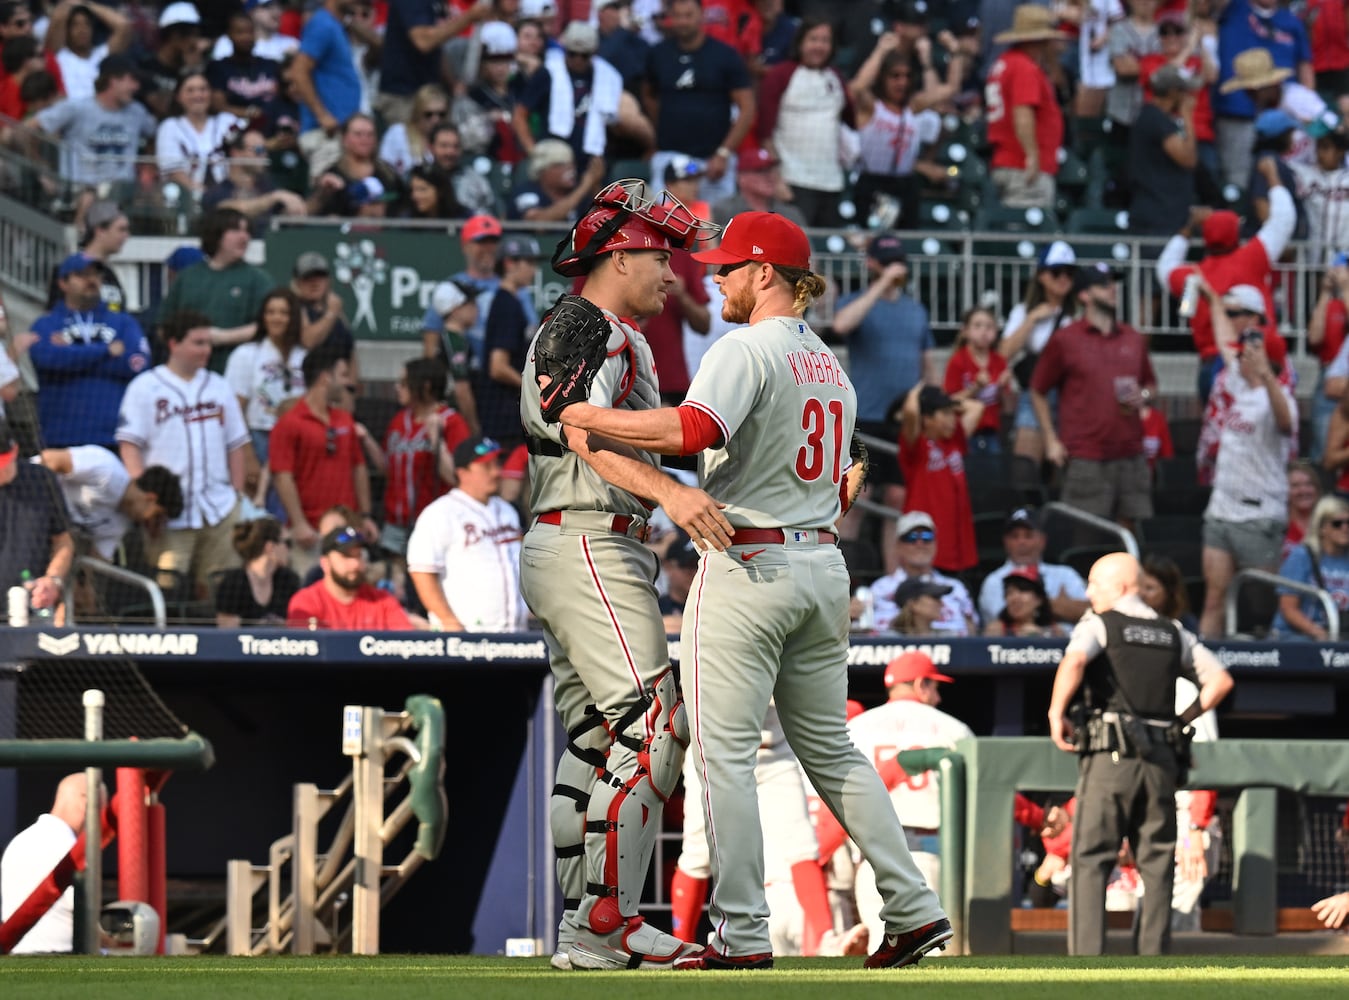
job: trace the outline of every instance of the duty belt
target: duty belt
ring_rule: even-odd
[[[635,538],[640,541],[646,541],[649,531],[649,524],[645,519],[639,516],[616,514],[600,511],[565,510],[553,510],[538,514],[536,519],[538,523],[559,526],[565,526],[571,529],[589,532],[609,532]]]

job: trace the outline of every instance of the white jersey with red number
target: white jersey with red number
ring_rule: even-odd
[[[954,748],[957,741],[974,735],[968,726],[936,708],[913,699],[900,698],[856,716],[848,726],[853,743],[877,768],[903,749]],[[937,829],[940,825],[940,788],[937,773],[930,771],[907,778],[891,790],[891,799],[901,823],[908,829]]]
[[[448,605],[468,632],[507,632],[522,630],[527,613],[519,582],[521,527],[517,510],[499,497],[491,497],[484,505],[458,488],[432,502],[418,518],[408,543],[407,564],[409,572],[435,573],[439,578]]]

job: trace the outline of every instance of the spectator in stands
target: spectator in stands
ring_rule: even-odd
[[[150,466],[134,481],[115,453],[97,444],[67,448],[44,448],[39,457],[42,465],[56,475],[64,496],[79,554],[111,561],[133,522],[152,534],[162,529],[166,521],[181,516],[184,501],[180,478],[162,466]]]
[[[1197,90],[1201,83],[1170,64],[1153,71],[1148,84],[1149,94],[1129,131],[1127,173],[1130,193],[1129,210],[1130,229],[1141,234],[1160,235],[1173,231],[1176,218],[1188,217],[1192,206],[1198,204],[1196,172],[1199,162],[1194,123]]]
[[[940,115],[929,109],[916,112],[910,105],[913,94],[911,62],[897,47],[894,33],[882,33],[871,53],[852,80],[850,90],[856,109],[861,174],[854,187],[854,201],[863,220],[878,215],[878,196],[883,195],[898,200],[898,212],[892,224],[901,229],[918,228],[923,179],[945,182],[945,171],[935,163],[935,150],[942,128]]]
[[[748,66],[754,66],[760,59],[762,39],[762,22],[751,0],[700,0],[700,5],[703,9],[703,25],[708,37],[721,41],[735,49]]]
[[[1281,553],[1281,562],[1288,557],[1294,547],[1302,542],[1310,525],[1312,513],[1322,494],[1321,478],[1316,464],[1306,459],[1298,459],[1289,463],[1287,472],[1288,486],[1288,502],[1287,525]]]
[[[1206,409],[1199,444],[1201,470],[1211,466],[1213,488],[1204,517],[1204,548],[1205,604],[1199,621],[1202,636],[1222,636],[1224,602],[1233,574],[1248,567],[1273,571],[1278,562],[1285,532],[1288,497],[1286,466],[1297,444],[1297,408],[1289,376],[1272,364],[1263,347],[1264,299],[1258,288],[1240,284],[1221,296],[1205,287],[1212,309],[1215,336],[1225,363],[1215,379]]]
[[[449,179],[433,167],[424,163],[419,163],[408,173],[406,188],[406,218],[447,220],[466,218],[468,213],[458,202]]]
[[[10,337],[7,319],[0,317],[0,418],[4,417],[6,404],[11,404],[17,397],[22,386],[20,371],[16,364],[28,347],[34,338],[31,333]]]
[[[907,487],[905,509],[934,511],[943,522],[934,564],[942,570],[953,575],[974,567],[978,561],[969,491],[964,468],[964,457],[968,450],[968,438],[979,424],[984,407],[978,400],[956,401],[935,385],[915,385],[906,396],[901,412],[901,428],[899,438],[899,463]]]
[[[292,82],[295,96],[300,106],[300,147],[309,163],[311,181],[316,181],[342,154],[339,130],[360,107],[361,85],[343,22],[356,4],[352,0],[324,0],[306,22],[292,69]]]
[[[1183,295],[1188,277],[1197,273],[1219,296],[1240,283],[1262,289],[1265,303],[1262,313],[1271,320],[1266,327],[1266,354],[1281,365],[1287,351],[1273,319],[1276,315],[1270,289],[1273,263],[1280,258],[1293,232],[1297,214],[1291,195],[1282,185],[1273,157],[1265,156],[1257,166],[1269,184],[1270,215],[1255,237],[1243,244],[1239,241],[1240,220],[1234,212],[1223,210],[1209,214],[1192,212],[1188,221],[1167,243],[1157,261],[1158,281],[1177,299]],[[1214,335],[1214,324],[1208,297],[1202,295],[1190,325],[1196,348],[1200,356],[1198,388],[1201,400],[1207,400],[1221,357]],[[1195,265],[1185,264],[1192,228],[1201,223],[1206,255]]]
[[[456,100],[453,109],[453,120],[464,130],[461,140],[473,135],[478,137],[472,151],[479,155],[487,155],[494,163],[515,165],[525,157],[513,127],[514,109],[517,95],[511,86],[518,46],[517,35],[508,23],[497,21],[482,25],[480,37],[482,52],[478,77],[464,97]]]
[[[257,331],[253,340],[235,348],[226,364],[225,377],[238,398],[251,434],[254,452],[259,463],[265,466],[268,462],[270,434],[288,401],[302,395],[304,391],[302,367],[306,351],[300,339],[302,306],[297,296],[289,288],[279,287],[271,290],[264,298],[256,321]]]
[[[509,199],[507,218],[535,222],[573,222],[599,189],[604,177],[605,165],[603,158],[598,156],[591,157],[584,173],[578,179],[572,147],[562,139],[546,138],[535,143],[528,160],[528,181],[516,187]]]
[[[330,264],[324,256],[314,251],[304,251],[297,256],[293,266],[291,288],[302,305],[300,342],[307,350],[328,343],[352,365],[356,365],[354,336],[347,321],[341,296],[333,289]]]
[[[890,417],[897,401],[904,399],[913,387],[924,382],[937,382],[932,352],[935,346],[926,308],[905,291],[909,275],[907,256],[898,234],[883,231],[870,241],[865,259],[869,282],[867,289],[844,296],[837,304],[832,331],[847,341],[850,374],[858,400],[857,428],[866,434],[893,440],[897,430]],[[884,485],[884,503],[899,509],[904,506],[902,481],[897,465],[873,455],[873,475],[876,482]]]
[[[1304,25],[1296,14],[1281,7],[1278,0],[1229,0],[1218,15],[1220,72],[1218,92],[1214,104],[1219,155],[1226,182],[1239,187],[1246,183],[1254,137],[1254,123],[1257,107],[1247,89],[1253,89],[1251,74],[1243,74],[1240,63],[1255,49],[1264,53],[1263,66],[1286,77],[1295,74],[1299,82],[1311,89],[1315,84],[1310,48]]]
[[[381,547],[401,558],[406,552],[407,540],[418,517],[432,501],[443,495],[454,481],[453,453],[458,444],[472,436],[471,428],[462,415],[444,403],[445,385],[448,373],[443,363],[437,359],[419,358],[405,363],[403,376],[396,385],[397,400],[402,407],[389,424],[383,441],[387,461]]]
[[[1349,200],[1349,169],[1346,165],[1346,152],[1349,148],[1349,136],[1337,129],[1328,129],[1324,122],[1317,120],[1307,126],[1308,135],[1315,135],[1314,164],[1294,163],[1290,165],[1296,179],[1296,191],[1306,218],[1310,261],[1331,266],[1341,248],[1349,247],[1349,211],[1345,208]]]
[[[438,83],[428,83],[418,89],[411,99],[411,107],[406,121],[399,121],[387,127],[379,146],[379,160],[393,168],[401,176],[406,177],[412,168],[429,160],[429,137],[434,127],[450,119],[450,97]]]
[[[42,387],[36,396],[44,443],[55,447],[94,444],[113,449],[120,404],[128,383],[150,365],[150,347],[139,324],[128,313],[110,311],[100,300],[100,272],[94,260],[79,251],[64,260],[57,271],[63,300],[32,324],[37,337],[28,352]]]
[[[751,65],[751,70],[756,73],[760,73],[789,57],[790,49],[799,25],[799,19],[784,12],[784,0],[756,0],[756,6],[762,26],[761,55],[758,67]]]
[[[174,93],[181,78],[189,71],[202,68],[204,55],[201,45],[201,19],[194,3],[178,1],[165,5],[159,17],[156,49],[141,56],[139,70],[142,85],[138,97],[154,116],[161,120],[169,116]]]
[[[1110,27],[1108,42],[1115,82],[1107,96],[1106,115],[1111,124],[1110,139],[1126,149],[1130,144],[1129,134],[1144,102],[1140,78],[1140,59],[1159,51],[1159,40],[1156,19],[1158,0],[1129,0],[1127,17],[1115,21]]]
[[[240,212],[250,220],[250,233],[257,238],[264,236],[272,216],[301,216],[309,214],[306,200],[292,191],[276,187],[268,168],[268,151],[263,135],[257,130],[250,128],[244,131],[233,131],[226,140],[226,176],[221,182],[208,182],[202,198],[202,209],[208,212],[221,208],[229,208]]]
[[[1152,514],[1150,479],[1142,444],[1141,407],[1155,395],[1156,381],[1144,339],[1134,328],[1117,320],[1117,277],[1105,263],[1080,269],[1074,283],[1074,298],[1083,310],[1082,318],[1054,333],[1037,361],[1031,383],[1032,401],[1046,441],[1046,457],[1057,466],[1066,466],[1061,499],[1099,517],[1115,519],[1127,527]],[[1058,425],[1056,429],[1046,393],[1055,388],[1060,390]]]
[[[895,591],[894,601],[899,611],[890,626],[891,630],[902,635],[919,636],[937,636],[936,624],[943,616],[943,599],[950,593],[950,588],[934,581],[910,578],[902,582]]]
[[[1185,628],[1193,632],[1198,629],[1198,622],[1190,611],[1185,580],[1179,565],[1170,558],[1150,553],[1142,561],[1139,582],[1139,597],[1146,604],[1163,617],[1175,620]],[[1186,708],[1193,699],[1185,702]]]
[[[894,572],[875,581],[871,587],[877,628],[882,631],[890,630],[902,604],[895,596],[897,590],[907,579],[931,581],[948,589],[941,599],[941,613],[931,625],[935,631],[954,636],[974,635],[978,633],[978,619],[968,590],[959,579],[944,574],[934,568],[933,563],[938,547],[937,529],[933,517],[923,510],[913,510],[901,516],[896,526],[895,547],[897,568]]]
[[[210,319],[200,312],[184,311],[168,315],[160,325],[168,353],[167,362],[135,377],[123,397],[116,438],[123,463],[132,478],[139,478],[150,465],[162,465],[178,476],[184,487],[184,508],[181,516],[169,520],[165,531],[145,539],[146,560],[163,573],[161,586],[174,586],[170,573],[196,585],[188,588],[198,596],[206,595],[211,574],[237,564],[232,547],[233,528],[240,516],[240,496],[244,488],[249,436],[237,399],[222,377],[206,369],[211,355]]]
[[[521,297],[520,293],[533,288],[542,251],[533,237],[511,235],[501,242],[497,267],[500,283],[488,309],[484,345],[485,362],[475,392],[479,420],[483,434],[497,441],[508,452],[525,440],[520,413],[521,372],[524,368],[528,346],[538,326],[537,311]]]
[[[515,509],[497,495],[500,487],[502,448],[491,438],[474,437],[464,440],[453,450],[458,485],[446,495],[432,502],[420,515],[408,543],[408,570],[434,629],[442,631],[509,632],[522,630],[529,615],[519,588],[520,519]]]
[[[473,369],[480,368],[483,362],[483,344],[486,315],[499,281],[495,266],[503,231],[500,221],[493,215],[477,214],[465,221],[460,230],[460,244],[465,263],[465,270],[451,276],[451,280],[459,283],[470,296],[476,291],[477,314],[468,321],[464,331],[471,351],[470,362]],[[440,333],[445,313],[430,306],[423,320],[423,355],[429,357],[436,356],[440,343]],[[445,356],[446,361],[454,375],[453,356]]]
[[[102,200],[92,203],[84,214],[79,250],[92,261],[99,275],[100,283],[99,299],[111,312],[122,312],[125,308],[125,295],[119,278],[107,261],[121,251],[130,235],[129,221],[117,203],[109,200]],[[58,266],[52,270],[48,286],[46,309],[51,311],[62,298]]]
[[[93,98],[62,101],[37,113],[35,120],[37,127],[61,140],[68,145],[67,156],[62,165],[63,178],[76,184],[97,185],[105,182],[129,184],[135,180],[135,159],[142,143],[153,138],[156,128],[155,118],[134,98],[140,86],[135,73],[134,63],[125,55],[109,55],[100,65]]]
[[[842,224],[837,207],[846,182],[840,145],[841,127],[857,125],[848,82],[832,63],[836,50],[832,23],[823,19],[806,18],[801,23],[789,58],[770,69],[759,83],[758,116],[755,127],[759,143],[782,161],[782,176],[791,188],[794,202],[806,218],[809,226],[835,228]]]
[[[115,9],[100,3],[63,0],[51,10],[44,40],[45,49],[55,53],[67,97],[73,99],[92,98],[99,65],[108,54],[125,52],[133,42],[131,22]],[[97,27],[101,28],[107,40],[95,45]]]
[[[476,397],[473,385],[472,349],[468,337],[468,329],[477,324],[482,296],[475,297],[475,289],[458,280],[438,283],[433,292],[430,306],[432,313],[439,316],[439,330],[423,330],[424,358],[436,360],[445,366],[452,384],[451,389],[456,406],[471,428],[480,427]],[[495,288],[487,297],[489,302],[495,297]]]
[[[517,140],[526,153],[532,153],[537,140],[548,137],[559,139],[570,145],[576,163],[588,165],[592,157],[604,158],[608,126],[617,120],[623,87],[623,77],[611,64],[596,55],[600,40],[596,28],[583,21],[571,21],[561,35],[558,48],[550,48],[545,54],[543,66],[523,82],[513,113],[513,125]]]
[[[74,545],[62,496],[53,474],[43,467],[19,460],[19,446],[5,417],[0,414],[0,587],[6,591],[15,586],[24,586],[29,592],[29,607],[39,611],[57,609],[62,600],[64,583],[73,565]]]
[[[1139,75],[1145,101],[1152,97],[1151,78],[1162,66],[1170,66],[1180,71],[1182,75],[1199,83],[1195,96],[1193,127],[1199,162],[1198,172],[1205,177],[1200,190],[1213,187],[1220,172],[1216,147],[1210,89],[1218,77],[1216,34],[1205,34],[1205,20],[1195,13],[1192,25],[1184,10],[1164,10],[1157,18],[1159,52],[1139,58]]]
[[[228,112],[255,125],[265,107],[278,96],[281,67],[279,60],[261,55],[256,50],[257,32],[253,16],[247,10],[237,10],[228,17],[226,37],[230,42],[230,52],[227,56],[213,58],[206,68],[206,76],[211,86],[211,109],[216,112]]]
[[[1003,542],[1007,560],[986,577],[980,587],[978,609],[984,621],[994,620],[1003,605],[1003,578],[1018,567],[1035,567],[1044,582],[1051,608],[1059,621],[1076,622],[1089,607],[1086,597],[1086,583],[1071,566],[1043,562],[1046,539],[1037,511],[1032,506],[1015,509],[1004,524]]]
[[[299,47],[299,39],[278,31],[282,6],[280,0],[246,0],[245,8],[251,19],[254,30],[252,52],[255,57],[281,63]],[[211,53],[212,60],[226,60],[235,50],[231,31],[217,39]]]
[[[339,527],[328,532],[321,538],[319,563],[324,574],[320,580],[299,590],[291,599],[287,614],[287,624],[293,627],[360,630],[410,630],[413,626],[406,613],[393,595],[366,582],[365,576],[368,566],[365,543],[362,533],[349,527]]]
[[[1060,636],[1064,634],[1062,627],[1057,622],[1047,596],[1044,582],[1034,566],[1014,568],[1002,578],[1004,606],[997,617],[985,626],[984,634],[990,636],[1036,637],[1041,636]]]
[[[45,66],[41,54],[41,45],[36,39],[25,34],[5,41],[0,49],[0,113],[19,122],[27,117],[28,108],[21,95],[24,83],[31,77],[45,73]],[[88,96],[92,96],[92,88]]]
[[[4,0],[0,5],[0,47],[13,38],[22,37],[35,37],[34,26],[34,18],[30,4],[21,0]],[[59,91],[64,91],[64,82],[59,62],[53,50],[45,50],[43,54],[44,67],[56,83]],[[3,81],[4,73],[0,71],[0,81]]]
[[[190,306],[209,317],[211,341],[216,347],[227,347],[250,340],[256,333],[256,318],[263,299],[274,283],[266,272],[244,260],[251,237],[248,218],[236,209],[220,208],[202,218],[200,225],[201,247],[206,259],[179,273],[160,304],[160,316],[169,316]],[[212,356],[212,370],[223,370],[226,351]]]
[[[220,578],[215,597],[217,627],[236,628],[243,626],[277,626],[286,624],[289,603],[300,587],[299,576],[289,567],[291,540],[288,531],[274,517],[263,517],[236,524],[232,543],[242,562],[241,566],[227,570]]]
[[[384,42],[379,61],[379,91],[373,106],[387,125],[408,124],[411,120],[415,94],[424,86],[441,83],[444,78],[442,47],[465,31],[493,17],[492,4],[474,3],[461,10],[438,0],[394,0],[388,7],[388,14],[383,33]]]
[[[462,162],[462,142],[457,127],[447,122],[435,126],[431,131],[429,140],[431,162],[452,184],[457,201],[467,210],[476,214],[490,214],[496,211],[496,197],[487,178]]]
[[[86,772],[68,774],[60,781],[52,808],[10,840],[0,860],[0,899],[3,903],[0,922],[7,921],[75,847],[78,835],[86,829],[88,781]],[[52,906],[14,945],[12,954],[71,953],[74,946],[74,887],[69,885]],[[106,788],[100,788],[101,805],[106,803]]]
[[[596,24],[600,40],[597,54],[619,72],[626,90],[636,97],[641,97],[641,86],[651,45],[627,24],[631,9],[631,0],[598,0],[594,5]]]
[[[1349,395],[1341,398],[1332,414],[1327,435],[1326,447],[1322,460],[1322,467],[1335,476],[1334,490],[1349,496]]]
[[[1349,609],[1349,502],[1338,496],[1325,496],[1316,504],[1306,536],[1290,553],[1278,570],[1280,576],[1327,592],[1342,615]],[[1315,598],[1287,588],[1279,587],[1279,610],[1271,628],[1281,636],[1306,637],[1322,643],[1330,639],[1325,611],[1320,601]]]
[[[269,463],[275,488],[283,504],[291,528],[296,557],[306,570],[317,555],[318,534],[314,527],[323,511],[335,504],[343,504],[360,512],[362,534],[371,543],[378,538],[378,529],[371,516],[370,475],[362,454],[353,417],[338,404],[344,402],[350,376],[348,363],[331,345],[324,343],[307,354],[302,365],[306,394],[277,422],[271,434]]]
[[[1142,423],[1144,454],[1147,460],[1150,473],[1155,471],[1158,459],[1174,458],[1174,448],[1166,416],[1160,408],[1154,405],[1155,399],[1148,399],[1140,410],[1140,419]]]
[[[667,160],[680,153],[706,161],[708,171],[701,191],[703,199],[711,204],[730,196],[734,190],[734,154],[748,134],[755,120],[756,104],[751,77],[743,59],[730,45],[711,37],[704,30],[701,0],[671,0],[667,9],[668,38],[652,48],[647,69],[644,100],[648,117],[656,124],[657,150],[651,161],[652,177],[662,177]]]
[[[360,112],[350,116],[341,129],[341,155],[330,167],[317,177],[308,204],[312,214],[351,217],[384,216],[389,204],[399,202],[403,196],[403,183],[397,172],[377,157],[378,136],[374,120]]]
[[[226,160],[228,143],[237,130],[238,119],[229,112],[211,113],[211,94],[209,82],[204,74],[193,72],[180,77],[173,96],[173,110],[178,113],[161,121],[156,134],[155,147],[161,182],[177,184],[183,190],[185,199],[199,198],[208,181],[219,182],[224,180],[228,171]]]
[[[965,312],[943,380],[943,390],[957,401],[971,400],[979,403],[982,408],[980,419],[969,436],[968,446],[971,451],[987,454],[1000,454],[1002,450],[1001,439],[1002,401],[1011,383],[1011,374],[1005,358],[992,348],[998,336],[997,317],[990,308],[976,307]]]
[[[722,227],[735,215],[749,211],[764,211],[777,213],[804,228],[806,224],[805,217],[792,202],[779,198],[783,187],[779,161],[772,153],[759,147],[742,147],[737,158],[737,190],[732,196],[713,204],[713,220]]]
[[[1252,230],[1270,217],[1269,181],[1258,168],[1259,159],[1272,155],[1281,185],[1293,196],[1296,213],[1293,239],[1306,240],[1309,223],[1297,192],[1297,177],[1288,161],[1292,154],[1295,136],[1302,137],[1299,122],[1284,110],[1275,108],[1261,111],[1256,118],[1254,155],[1255,159],[1246,188],[1254,218],[1248,223]],[[1324,260],[1324,247],[1320,255]]]
[[[665,592],[659,599],[665,631],[669,635],[680,634],[684,611],[700,561],[700,552],[683,529],[675,528],[661,558],[661,573],[666,584]]]
[[[1336,0],[1309,0],[1302,9],[1307,28],[1316,89],[1323,93],[1341,95],[1349,92],[1349,24],[1345,4]]]
[[[989,71],[985,97],[991,155],[992,178],[1000,200],[1005,206],[1051,208],[1054,202],[1058,151],[1063,142],[1063,121],[1057,98],[1046,69],[1053,57],[1053,43],[1068,37],[1053,27],[1049,8],[1023,3],[1016,8],[1011,28],[995,36],[994,43],[1009,46]]]

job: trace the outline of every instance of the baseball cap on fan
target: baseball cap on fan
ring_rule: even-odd
[[[11,431],[5,416],[0,412],[0,469],[4,469],[15,461],[19,453],[19,446]]]
[[[320,549],[321,555],[326,555],[334,551],[341,551],[344,555],[355,556],[364,551],[364,539],[358,531],[347,525],[343,525],[330,531],[323,536]]]
[[[901,683],[910,683],[923,678],[949,683],[954,682],[952,678],[937,671],[933,662],[928,655],[917,650],[911,650],[900,655],[888,664],[884,676],[884,685],[889,688]]]
[[[96,268],[100,262],[82,251],[70,255],[63,260],[58,269],[58,278],[63,279],[75,274],[80,273]]]
[[[433,311],[439,316],[444,317],[466,303],[473,297],[469,290],[459,283],[452,281],[444,281],[437,284],[432,292],[431,303]]]
[[[808,238],[800,227],[778,214],[769,212],[746,212],[734,216],[723,230],[720,246],[715,249],[693,253],[693,258],[703,263],[716,265],[735,264],[749,261],[787,267],[809,269],[811,250]]]
[[[487,239],[500,239],[503,233],[502,225],[496,217],[486,214],[478,214],[468,218],[461,227],[460,236],[462,243],[472,243]]]
[[[480,462],[487,462],[502,456],[502,447],[493,438],[479,436],[466,439],[454,449],[453,456],[455,467],[462,469],[469,465]]]
[[[200,25],[201,18],[194,4],[190,2],[183,2],[173,2],[163,9],[158,22],[158,26],[163,29],[176,25]]]
[[[1222,298],[1223,306],[1229,309],[1252,313],[1264,319],[1266,305],[1264,297],[1260,290],[1254,286],[1247,284],[1240,284],[1233,287],[1223,294]]]
[[[327,275],[331,273],[328,260],[321,254],[315,251],[305,251],[297,256],[293,269],[293,277],[298,278],[303,278],[315,275]]]
[[[868,257],[883,265],[907,262],[907,255],[904,249],[902,241],[898,235],[889,232],[879,234],[869,242],[866,253]]]

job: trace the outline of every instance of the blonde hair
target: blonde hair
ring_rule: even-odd
[[[1322,497],[1313,509],[1303,542],[1317,559],[1322,555],[1320,531],[1326,520],[1332,517],[1349,515],[1349,503],[1339,496],[1331,494]]]
[[[774,265],[776,271],[786,283],[793,287],[794,293],[793,312],[798,316],[803,316],[814,300],[823,296],[827,289],[824,279],[807,268],[797,268]]]
[[[405,125],[407,144],[414,163],[421,161],[427,149],[426,133],[413,123],[421,121],[423,112],[428,104],[438,101],[444,104],[447,113],[441,122],[450,122],[450,96],[440,85],[432,83],[423,85],[414,93],[409,120]]]

